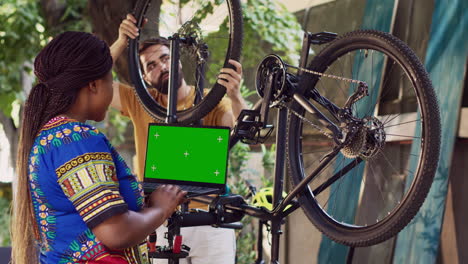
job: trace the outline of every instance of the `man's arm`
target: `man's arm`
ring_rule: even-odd
[[[230,96],[232,107],[232,114],[233,122],[235,123],[240,114],[243,109],[248,109],[248,107],[245,101],[239,92],[239,95],[234,97],[235,96]]]
[[[128,42],[128,38],[130,38],[135,39],[139,34],[138,29],[135,24],[136,23],[136,19],[130,14],[128,14],[126,18],[121,23],[119,28],[119,32],[117,40],[110,46],[110,51],[114,62],[118,59],[127,46]]]
[[[233,115],[232,111],[228,111],[223,114],[221,118],[221,126],[225,126],[228,127],[233,128],[235,123],[234,115]]]
[[[128,14],[126,18],[121,22],[119,29],[119,34],[117,40],[110,46],[110,50],[114,63],[115,63],[127,46],[128,42],[128,38],[135,39],[138,35],[138,28],[135,26],[136,20],[131,14]],[[120,98],[120,88],[119,90],[120,83],[114,81],[113,88],[113,98],[111,104],[111,106],[119,111],[122,111],[122,106]]]
[[[119,90],[120,83],[115,81],[113,83],[113,97],[111,103],[111,107],[112,107],[119,111],[122,111],[122,104],[120,98],[120,88]]]

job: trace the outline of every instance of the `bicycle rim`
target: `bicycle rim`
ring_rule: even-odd
[[[154,101],[147,90],[151,89],[151,85],[142,80],[143,73],[139,62],[138,45],[146,39],[159,36],[169,37],[176,33],[184,37],[189,35],[194,37],[199,45],[193,46],[180,45],[180,52],[183,76],[188,85],[195,87],[194,93],[203,99],[198,102],[193,102],[192,107],[181,109],[177,112],[178,122],[188,124],[200,120],[214,108],[225,94],[226,88],[216,83],[216,77],[222,67],[228,66],[227,60],[232,59],[239,61],[242,44],[242,19],[241,8],[239,0],[228,0],[224,1],[210,0],[181,1],[177,2],[166,0],[162,1],[160,19],[151,19],[151,0],[139,0],[135,7],[135,15],[140,29],[145,17],[149,19],[144,28],[153,28],[158,30],[146,30],[145,36],[129,41],[129,62],[130,76],[135,86],[135,91],[139,100],[149,114],[157,120],[164,121],[166,117],[166,108]],[[197,66],[205,60],[205,75],[197,74]],[[207,52],[208,57],[202,58],[201,51]],[[203,80],[203,87],[196,87],[200,80]],[[200,49],[206,43],[207,49]]]
[[[366,82],[369,86],[369,95],[355,103],[352,108],[353,116],[368,120],[364,128],[360,129],[324,170],[312,180],[306,193],[299,198],[307,216],[321,231],[337,242],[353,246],[368,246],[384,241],[397,233],[413,218],[428,193],[437,166],[440,135],[440,119],[435,96],[426,72],[411,50],[402,42],[388,34],[374,31],[357,31],[346,35],[329,45],[314,58],[309,68],[316,71]],[[330,153],[336,146],[335,142],[321,133],[312,125],[291,114],[288,129],[288,156],[293,185],[297,184],[306,176],[312,173],[326,154]],[[305,94],[314,87],[324,96],[341,108],[359,85],[330,78],[313,76],[308,73],[301,82],[301,89]],[[313,123],[318,124],[313,115],[307,113],[298,105],[294,105],[293,109]],[[319,107],[330,120],[337,122],[336,116]]]

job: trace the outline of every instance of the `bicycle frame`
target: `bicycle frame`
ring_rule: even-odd
[[[315,115],[321,123],[331,131],[337,145],[320,163],[315,170],[292,189],[283,199],[282,195],[284,186],[286,144],[285,140],[288,117],[288,109],[284,107],[279,108],[276,127],[276,152],[274,174],[273,210],[251,206],[244,203],[232,204],[228,202],[223,204],[223,210],[229,210],[259,218],[262,223],[270,222],[272,235],[271,250],[271,263],[279,263],[279,247],[282,221],[290,214],[301,206],[294,198],[299,196],[316,176],[321,173],[328,163],[334,159],[339,152],[344,141],[341,129],[324,115],[314,104],[310,103],[294,85],[287,83],[289,91],[287,97],[298,103],[308,112]],[[167,110],[167,123],[173,123],[177,121],[175,107],[177,99],[175,94],[176,88],[172,78],[177,75],[178,63],[179,36],[175,36],[171,39],[171,68],[169,94],[168,93],[169,106]],[[213,224],[218,225],[223,225],[215,214],[222,214],[222,212],[199,214],[199,220],[196,213],[190,213],[188,217],[178,219],[176,230],[182,227]],[[273,92],[277,88],[273,82],[274,76],[269,76],[261,103],[257,103],[253,110],[260,112],[261,119],[265,128]],[[317,90],[313,89],[308,96],[326,109],[339,120],[349,118],[346,107],[341,108],[333,104],[326,98],[320,95]],[[313,191],[314,196],[318,194],[344,175],[363,160],[359,158],[354,162],[350,163]],[[301,55],[300,67],[304,69],[307,63],[309,49],[311,44],[320,44],[314,39],[318,34],[305,33]],[[208,204],[212,207],[217,208],[213,203],[219,203],[222,198],[215,201],[210,197],[198,197],[193,200]],[[238,135],[232,133],[230,148],[240,139]],[[303,73],[298,71],[299,78]],[[173,263],[179,263],[175,259]]]

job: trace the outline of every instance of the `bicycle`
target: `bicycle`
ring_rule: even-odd
[[[440,117],[436,97],[427,73],[414,52],[401,41],[389,34],[370,30],[359,30],[339,36],[330,32],[305,33],[299,66],[288,65],[277,55],[268,55],[258,66],[256,89],[261,99],[252,110],[243,110],[231,135],[231,147],[240,140],[246,143],[262,142],[271,135],[274,127],[267,122],[270,108],[278,108],[276,131],[276,155],[274,177],[273,211],[248,205],[242,197],[234,195],[204,201],[210,204],[210,212],[176,214],[171,219],[176,234],[179,227],[205,224],[224,225],[237,221],[246,214],[259,218],[263,223],[270,222],[272,237],[271,261],[278,264],[281,224],[284,218],[301,207],[310,221],[324,234],[336,242],[353,247],[371,246],[393,237],[411,221],[423,203],[432,183],[440,154]],[[199,96],[191,109],[177,112],[175,108],[176,96],[175,83],[170,81],[168,108],[160,107],[146,92],[147,87],[142,79],[137,49],[139,39],[129,42],[129,63],[131,76],[137,95],[150,115],[161,122],[190,124],[198,121],[216,105],[225,93],[225,88],[216,84],[203,99],[203,85],[196,85]],[[196,81],[201,79],[208,49],[198,24],[203,18],[195,14],[189,22],[182,23],[181,29],[171,36],[171,80],[177,79],[180,43],[197,56]],[[242,40],[242,12],[239,0],[227,0],[225,5],[228,24],[225,67],[228,59],[239,60]],[[150,0],[138,0],[135,10],[137,26],[141,28]],[[292,188],[285,197],[282,196],[286,160]],[[308,63],[310,45],[327,45]]]

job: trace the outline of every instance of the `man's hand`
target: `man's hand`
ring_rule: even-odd
[[[225,118],[230,120],[223,121],[223,125],[232,127],[238,117],[240,113],[243,109],[249,109],[241,94],[240,89],[240,85],[242,78],[242,67],[240,63],[234,60],[229,60],[229,63],[233,65],[236,69],[235,70],[228,68],[223,68],[218,78],[218,83],[226,87],[228,96],[231,100],[232,104],[232,113],[227,113]],[[228,118],[227,116],[228,114],[233,117]]]
[[[231,69],[229,68],[225,68],[221,69],[221,72],[218,77],[218,81],[217,82],[227,88],[227,94],[230,99],[238,101],[238,100],[242,99],[242,97],[240,91],[240,83],[242,79],[242,65],[238,62],[234,60],[229,60],[229,63],[233,65],[236,69],[236,70]]]
[[[129,38],[134,39],[139,35],[139,31],[136,25],[136,20],[133,15],[129,14],[128,14],[124,20],[120,24],[118,32],[119,32],[117,40],[111,45],[110,49],[112,58],[113,58],[114,62],[118,59],[125,48],[126,48],[128,41]],[[145,21],[146,23],[146,18]]]
[[[129,14],[128,13],[126,17],[121,23],[119,29],[119,33],[117,41],[123,42],[127,42],[128,38],[134,39],[139,35],[139,31],[136,25],[137,22],[133,15]]]

